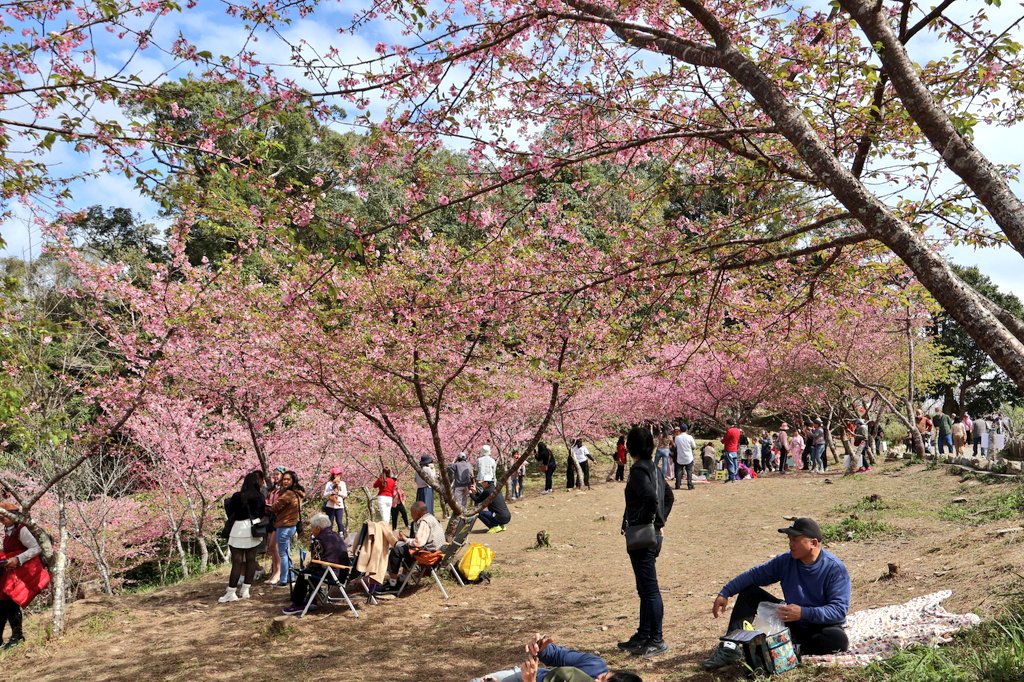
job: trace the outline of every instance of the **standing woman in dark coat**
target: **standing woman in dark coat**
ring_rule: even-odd
[[[658,536],[656,547],[628,551],[635,578],[640,604],[638,629],[630,639],[617,645],[620,649],[645,658],[651,658],[669,650],[663,638],[662,627],[664,608],[656,572],[656,561],[661,549],[664,534],[663,527],[673,504],[673,493],[653,463],[654,440],[650,429],[642,427],[633,427],[626,438],[626,447],[633,461],[625,488],[625,508],[622,527],[644,525],[653,521]],[[662,504],[659,505],[659,494],[656,486],[662,486]]]
[[[545,475],[545,487],[542,494],[547,494],[552,492],[553,484],[553,476],[557,467],[557,461],[553,453],[548,446],[544,442],[540,442],[538,446],[537,458]]]
[[[231,523],[228,538],[231,561],[231,570],[226,593],[217,600],[223,603],[249,598],[251,586],[255,578],[257,550],[264,538],[254,536],[252,532],[253,520],[259,521],[264,514],[266,503],[262,490],[264,479],[262,471],[253,471],[245,476],[240,490],[232,495],[225,503],[225,510]]]

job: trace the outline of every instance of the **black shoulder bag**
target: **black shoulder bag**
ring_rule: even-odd
[[[625,529],[626,547],[628,552],[655,548],[658,543],[658,535],[654,523],[655,517],[653,517],[647,524],[627,525]],[[657,481],[651,476],[656,492],[657,508],[655,512],[656,517],[658,510],[662,509],[663,490],[664,480],[659,487]]]

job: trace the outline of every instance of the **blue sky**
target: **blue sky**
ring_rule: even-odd
[[[348,24],[352,15],[368,3],[324,2],[312,16],[296,19],[278,35],[258,34],[259,41],[251,45],[263,61],[284,64],[289,61],[290,47],[305,41],[322,54],[330,46],[336,46],[346,58],[371,57],[377,41],[394,42],[401,39],[392,28],[373,22],[357,35],[339,35],[336,28]],[[203,0],[196,9],[161,17],[153,27],[154,45],[168,45],[180,31],[191,39],[200,50],[208,50],[215,54],[233,54],[247,42],[248,34],[237,20],[224,15],[222,3]],[[97,69],[102,72],[114,72],[131,57],[131,70],[145,79],[178,78],[187,75],[193,64],[177,65],[165,54],[155,47],[134,54],[134,46],[105,33],[97,33]],[[77,185],[74,189],[74,208],[96,204],[127,207],[148,218],[156,215],[156,206],[136,191],[131,181],[117,175],[104,175]],[[955,247],[948,250],[951,260],[961,264],[978,266],[1002,288],[1024,297],[1024,277],[1020,255],[1008,248],[978,250],[967,247]],[[1020,139],[1021,128],[998,129],[982,126],[976,130],[976,143],[992,160],[1001,163],[1019,163],[1024,160],[1024,149],[1013,141]],[[0,232],[8,243],[2,255],[29,257],[39,254],[40,236],[25,210],[19,210],[13,219],[0,226]],[[100,167],[100,160],[71,152],[57,144],[45,158],[58,172],[66,173]],[[929,59],[934,44],[923,40],[911,55],[921,61]],[[294,68],[289,74],[302,84],[311,83]],[[992,12],[1020,12],[1018,7]],[[288,73],[288,67],[276,67],[278,73]],[[379,101],[372,110],[381,111]]]

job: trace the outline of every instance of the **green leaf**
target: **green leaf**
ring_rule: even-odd
[[[57,133],[53,132],[49,132],[43,139],[39,144],[39,147],[46,150],[50,150],[57,138]]]

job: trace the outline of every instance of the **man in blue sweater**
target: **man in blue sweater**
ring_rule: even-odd
[[[521,666],[492,673],[481,678],[474,678],[473,682],[642,682],[642,678],[634,673],[623,671],[610,671],[605,661],[594,654],[577,651],[554,644],[551,638],[536,634],[526,645],[527,658]]]
[[[778,617],[786,623],[801,654],[818,655],[846,651],[849,641],[843,628],[849,607],[852,587],[847,569],[839,559],[821,546],[822,536],[820,527],[812,518],[797,518],[790,527],[778,531],[789,536],[790,551],[741,574],[729,582],[714,600],[712,612],[716,618],[727,608],[729,597],[738,596],[730,617],[728,631],[742,628],[744,620],[753,622],[760,602],[780,604],[777,610]],[[729,642],[723,642],[711,657],[702,663],[703,669],[712,670],[742,661],[742,653]],[[784,599],[779,599],[761,587],[781,582]]]

